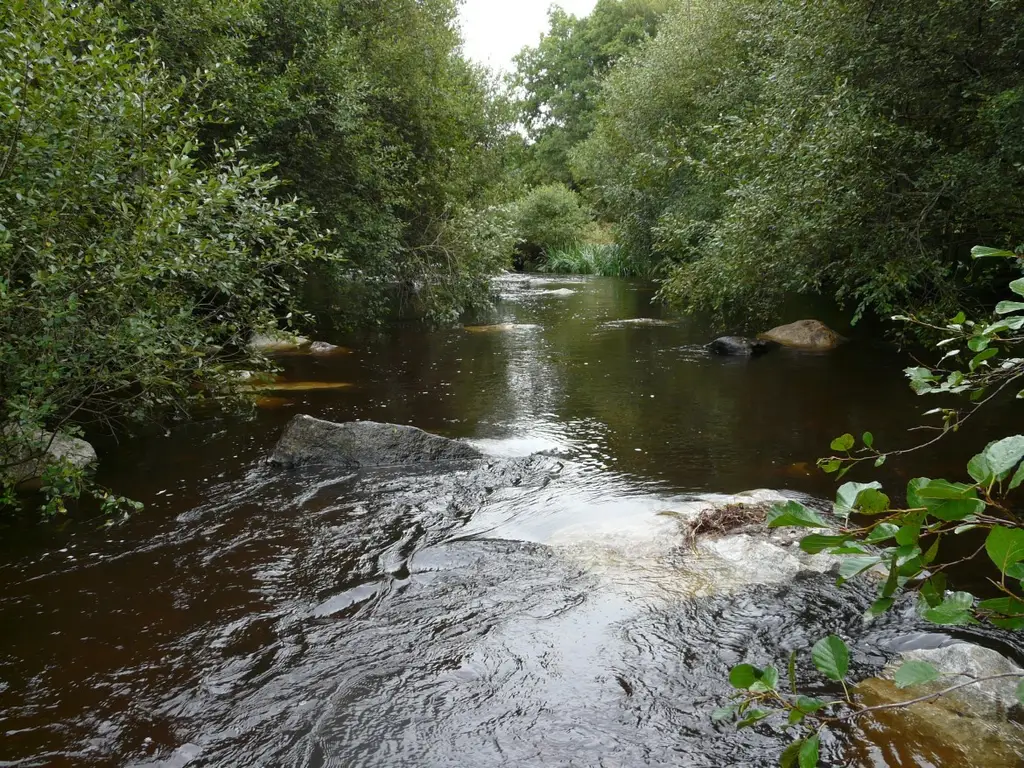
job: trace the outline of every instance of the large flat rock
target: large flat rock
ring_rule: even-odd
[[[277,444],[271,457],[273,463],[288,467],[307,465],[317,465],[347,468],[395,466],[431,462],[466,460],[483,458],[483,453],[466,443],[432,434],[415,427],[366,421],[335,423],[314,418],[307,415],[299,415],[292,420]]]

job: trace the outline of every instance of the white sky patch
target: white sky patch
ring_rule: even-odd
[[[512,58],[526,45],[536,45],[541,35],[547,28],[547,13],[550,6],[555,3],[569,13],[578,16],[588,15],[596,5],[597,0],[559,0],[554,3],[550,0],[465,0],[460,13],[460,22],[465,43],[465,53],[469,59],[489,66],[496,70],[510,71]]]

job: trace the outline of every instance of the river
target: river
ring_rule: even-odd
[[[864,627],[865,594],[812,581],[725,589],[673,536],[662,513],[700,493],[772,488],[829,498],[835,485],[812,467],[836,434],[872,430],[880,446],[907,445],[927,403],[910,392],[900,371],[910,360],[878,340],[851,332],[852,342],[827,355],[779,350],[756,359],[715,358],[702,349],[710,334],[702,322],[668,316],[646,284],[620,280],[513,276],[497,283],[501,295],[493,315],[465,327],[430,332],[410,326],[372,334],[324,336],[348,349],[339,355],[282,357],[288,383],[319,382],[322,388],[275,392],[249,417],[213,418],[102,446],[101,481],[146,504],[146,510],[113,527],[82,519],[5,528],[0,553],[0,766],[577,766],[591,768],[770,766],[786,741],[771,727],[737,731],[708,717],[728,696],[727,669],[739,661],[778,662],[832,631],[854,641],[854,669],[869,675],[904,638],[930,630],[903,612]],[[557,456],[567,469],[558,482],[477,498],[452,477],[411,470],[282,472],[264,462],[285,424],[298,412],[333,420],[367,419],[407,424],[472,442],[494,457]],[[909,737],[895,721],[829,736],[823,748],[827,765],[959,767],[957,752]],[[1020,417],[1005,410],[982,416],[956,443],[889,465],[875,475],[891,486],[925,471],[954,477],[988,434],[1005,434]],[[813,690],[827,690],[803,667],[800,679]]]

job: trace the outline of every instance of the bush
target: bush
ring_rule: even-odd
[[[561,184],[552,184],[536,188],[527,194],[517,205],[516,223],[519,241],[519,251],[524,262],[536,262],[549,252],[574,246],[583,240],[591,223],[591,216],[576,193]]]
[[[293,200],[278,200],[279,181],[268,176],[269,167],[244,160],[245,139],[204,149],[209,161],[200,165],[198,132],[210,115],[199,108],[201,83],[190,87],[167,77],[144,44],[124,41],[122,30],[102,5],[20,0],[0,7],[0,50],[5,59],[0,75],[0,424],[0,469],[26,454],[22,436],[92,424],[107,426],[153,417],[207,399],[231,398],[231,365],[260,366],[244,349],[250,332],[292,312],[291,290],[308,263],[323,257],[313,235],[305,236],[307,214]]]

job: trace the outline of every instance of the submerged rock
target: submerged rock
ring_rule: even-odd
[[[312,344],[308,338],[277,331],[253,335],[247,346],[249,350],[269,354],[294,352],[306,349]]]
[[[348,468],[393,466],[428,462],[478,459],[484,455],[467,443],[427,433],[415,427],[366,421],[341,423],[328,422],[305,415],[298,415],[291,421],[274,449],[271,461],[282,466],[323,465]]]
[[[707,350],[717,355],[750,356],[762,354],[770,350],[773,344],[764,340],[753,340],[737,336],[726,336],[716,339],[705,346]]]
[[[0,465],[16,462],[2,471],[2,478],[24,491],[39,490],[42,476],[49,467],[59,463],[65,463],[75,470],[86,470],[91,468],[99,461],[94,447],[86,441],[60,432],[55,433],[38,430],[21,438],[14,437],[14,456],[0,460]]]
[[[819,350],[824,351],[836,348],[843,340],[841,336],[824,324],[816,320],[803,320],[777,327],[759,335],[758,340],[774,342],[784,346],[812,350]]]
[[[877,726],[864,729],[865,734],[895,732],[910,745],[919,745],[919,751],[931,750],[938,754],[960,756],[962,765],[981,765],[980,756],[984,755],[983,765],[993,768],[1019,768],[1020,755],[1024,753],[1024,729],[1021,725],[1021,708],[1015,694],[1020,677],[1005,677],[968,686],[948,694],[903,708],[883,709],[871,714]],[[869,706],[885,706],[918,699],[970,680],[1001,675],[1024,675],[1024,670],[996,651],[973,643],[953,642],[942,647],[906,651],[879,677],[863,681],[856,688],[862,704]],[[906,661],[922,661],[933,665],[944,676],[936,682],[901,690],[891,680],[896,668]]]

